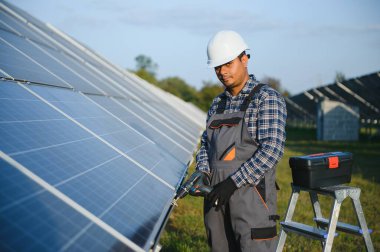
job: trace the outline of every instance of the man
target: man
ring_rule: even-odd
[[[249,55],[245,53],[249,48],[239,34],[233,31],[220,31],[209,41],[207,49],[208,59],[208,65],[214,68],[218,78],[225,87],[225,91],[214,99],[207,116],[207,127],[201,138],[201,146],[197,154],[197,161],[196,172],[202,174],[204,180],[209,180],[214,189],[206,196],[204,204],[204,219],[209,245],[213,251],[275,251],[276,240],[276,221],[280,217],[276,214],[277,206],[275,174],[275,167],[283,154],[285,138],[286,108],[284,100],[278,92],[266,85],[260,84],[253,75],[249,75],[247,70]]]

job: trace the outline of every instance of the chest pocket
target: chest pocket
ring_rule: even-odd
[[[231,117],[215,119],[210,123],[209,128],[212,132],[212,139],[213,145],[216,150],[215,156],[214,158],[221,161],[232,161],[236,159],[236,149],[235,144],[236,146],[237,135],[240,131],[243,120],[241,113],[236,113],[235,112],[236,116],[230,115]],[[227,115],[223,115],[224,117]]]
[[[242,119],[241,117],[231,117],[233,118],[221,119],[213,120],[210,125],[209,128],[211,129],[215,129],[220,128],[224,126],[229,127],[237,126]]]
[[[248,96],[246,96],[240,106],[239,111],[224,114],[227,103],[227,96],[223,95],[217,105],[216,113],[211,116],[207,129],[209,145],[210,146],[208,152],[209,158],[216,161],[245,161],[250,155],[251,157],[253,153],[257,148],[257,146],[251,138],[247,130],[246,124],[244,119],[246,111],[253,97],[253,95],[259,91],[263,84],[259,84],[251,90]]]

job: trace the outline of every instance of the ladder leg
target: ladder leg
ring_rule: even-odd
[[[360,200],[359,199],[359,198],[356,199],[352,198],[352,201],[356,214],[360,227],[362,230],[365,243],[367,251],[372,252],[374,251],[374,249],[370,235],[368,229],[366,221],[364,215]]]
[[[290,199],[289,202],[285,218],[285,222],[290,221],[292,219],[296,205],[300,191],[299,187],[292,186],[292,194]],[[276,252],[281,252],[283,249],[286,239],[287,235],[281,226],[281,229],[280,234],[276,250]]]
[[[314,215],[315,218],[323,218],[319,201],[317,193],[313,191],[310,191],[309,193],[311,202],[312,204]],[[317,226],[318,228],[322,228],[320,224],[317,221]],[[321,246],[323,249],[324,245],[324,241],[321,241]]]
[[[309,193],[313,209],[314,213],[314,216],[317,218],[323,218],[319,201],[317,194],[318,193],[312,192],[310,191]]]
[[[324,246],[323,250],[324,252],[328,252],[331,251],[335,234],[336,228],[336,227],[338,220],[341,205],[341,201],[339,201],[336,199],[334,199],[334,201],[333,206],[331,211],[329,223],[327,231],[327,237]]]

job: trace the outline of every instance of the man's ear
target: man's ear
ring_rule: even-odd
[[[245,53],[241,58],[241,60],[244,65],[244,67],[248,68],[246,67],[248,67],[248,62],[249,58]]]

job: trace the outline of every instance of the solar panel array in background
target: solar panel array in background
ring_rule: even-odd
[[[363,76],[332,84],[308,90],[300,94],[287,98],[288,119],[293,120],[301,120],[306,118],[306,120],[315,120],[317,113],[317,105],[320,100],[327,99],[339,101],[349,105],[359,106],[360,118],[362,122],[380,124],[380,72],[377,72]]]
[[[205,118],[204,113],[192,106],[113,65],[92,51],[53,27],[42,23],[28,14],[4,1],[0,1],[0,155],[0,237],[0,250],[30,251],[65,250],[85,251],[100,250],[147,251],[155,244],[171,207],[171,202],[192,158]]]

